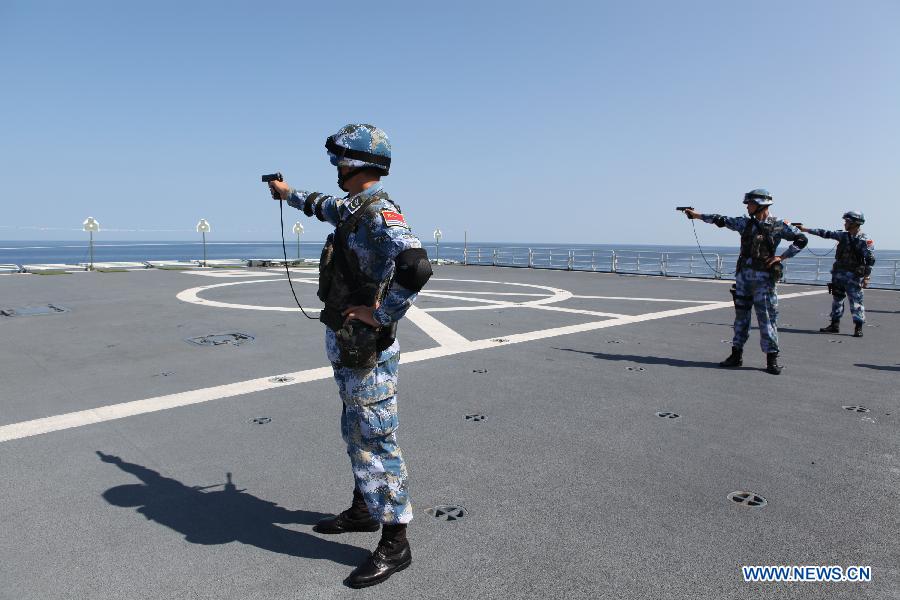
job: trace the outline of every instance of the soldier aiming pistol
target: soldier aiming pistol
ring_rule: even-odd
[[[748,216],[730,217],[714,214],[702,214],[689,207],[676,207],[690,219],[696,219],[741,233],[741,247],[735,274],[736,282],[732,288],[735,310],[734,333],[731,355],[719,364],[724,367],[738,367],[742,365],[742,350],[749,336],[751,309],[755,308],[761,337],[760,344],[767,357],[767,372],[777,375],[781,373],[783,367],[778,363],[779,349],[777,331],[777,299],[776,283],[782,274],[782,261],[796,255],[807,245],[807,238],[796,228],[769,215],[769,208],[773,203],[772,195],[766,190],[759,187],[745,194],[743,202],[746,206]],[[780,255],[775,254],[781,239],[793,241],[792,245]]]
[[[350,459],[354,481],[351,508],[317,523],[313,530],[325,534],[382,531],[378,547],[345,581],[354,589],[378,584],[411,564],[411,552],[406,534],[407,524],[413,517],[407,486],[407,469],[395,435],[399,423],[397,386],[400,357],[396,323],[403,317],[432,273],[428,257],[400,210],[382,187],[381,178],[388,175],[391,162],[391,145],[385,132],[369,124],[350,124],[328,138],[325,143],[332,164],[337,167],[339,187],[349,195],[343,198],[289,188],[279,173],[262,176],[275,198],[336,227],[329,235],[320,260],[319,299],[325,304],[319,318],[326,326],[326,353],[332,365],[342,402],[341,429]]]

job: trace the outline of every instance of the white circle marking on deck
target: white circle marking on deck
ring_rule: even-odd
[[[249,310],[291,312],[299,312],[299,308],[293,307],[263,306],[221,302],[200,298],[199,293],[211,289],[231,286],[264,283],[287,281],[286,277],[277,279],[267,279],[235,281],[191,288],[178,293],[175,298],[182,301],[208,307],[227,308]],[[299,278],[291,281],[302,283],[318,283],[314,280]],[[320,308],[308,309],[310,313],[318,313]]]
[[[520,308],[537,307],[562,302],[574,296],[570,291],[543,285],[480,280],[435,278],[430,281],[444,281],[462,283],[488,284],[502,286],[515,286],[545,291],[547,295],[540,294],[539,298],[520,302],[487,300],[465,297],[466,292],[455,291],[455,295],[442,294],[441,290],[426,290],[419,293],[420,296],[453,299],[469,302],[477,302],[484,303],[477,306],[460,306],[420,309],[426,312],[439,312],[485,310],[501,308]],[[284,312],[299,312],[297,307],[288,307],[239,304],[205,299],[200,296],[203,291],[224,287],[260,283],[283,282],[286,278],[265,279],[234,281],[191,288],[178,293],[175,298],[182,301],[208,307]],[[316,279],[302,278],[293,278],[293,282],[315,284],[319,283]],[[472,293],[481,296],[490,296],[491,292],[472,291]],[[320,308],[306,309],[310,313],[318,313]],[[499,295],[508,296],[508,292],[495,292]],[[523,296],[533,296],[534,294],[523,294]]]

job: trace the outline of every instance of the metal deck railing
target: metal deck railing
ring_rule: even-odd
[[[444,260],[466,265],[496,266],[666,276],[675,276],[722,279],[733,279],[738,254],[671,252],[644,250],[608,250],[585,248],[466,246],[446,246],[442,244],[439,249],[433,244],[428,247],[430,254]],[[824,285],[831,281],[830,269],[834,260],[833,256],[811,256],[802,254],[784,262],[784,282]],[[899,289],[900,260],[887,259],[877,261],[870,278],[870,288]]]

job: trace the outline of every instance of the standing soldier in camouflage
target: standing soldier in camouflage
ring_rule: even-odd
[[[411,553],[405,530],[413,515],[407,489],[407,470],[395,435],[399,424],[397,398],[399,350],[395,328],[433,272],[426,253],[398,207],[383,189],[379,178],[388,175],[391,159],[390,141],[383,131],[368,124],[350,124],[325,141],[331,162],[338,170],[338,186],[348,194],[343,198],[292,189],[284,182],[269,182],[274,195],[291,205],[336,227],[323,248],[318,295],[325,305],[319,317],[326,326],[326,352],[332,364],[342,402],[341,429],[350,459],[355,482],[351,507],[333,517],[322,520],[313,529],[321,534],[382,531],[376,550],[346,579],[349,586],[357,588],[378,584],[411,564]]]
[[[852,316],[855,326],[854,337],[863,337],[863,326],[865,322],[865,310],[863,304],[863,289],[868,287],[869,279],[875,262],[874,243],[860,229],[865,220],[863,213],[850,211],[843,214],[845,231],[831,231],[823,229],[812,229],[799,226],[801,231],[838,242],[835,254],[835,261],[832,267],[832,281],[829,285],[829,291],[833,296],[830,325],[820,329],[821,332],[838,333],[840,320],[844,312],[844,298],[848,297]]]
[[[743,347],[748,338],[751,320],[750,308],[755,308],[761,338],[760,342],[762,350],[767,356],[767,372],[776,375],[781,374],[782,366],[778,364],[779,348],[777,330],[778,301],[776,285],[783,272],[782,261],[797,255],[807,244],[807,238],[795,227],[769,215],[769,207],[774,203],[769,191],[759,188],[746,193],[743,202],[747,208],[748,217],[728,217],[716,214],[701,214],[689,208],[684,211],[689,219],[696,219],[741,233],[741,247],[736,269],[736,282],[732,289],[736,314],[731,355],[719,364],[724,367],[738,367],[742,365]],[[793,242],[783,254],[777,255],[776,250],[782,238]]]

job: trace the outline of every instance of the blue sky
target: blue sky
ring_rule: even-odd
[[[212,223],[211,240],[273,240],[278,238],[278,209],[259,180],[260,173],[280,170],[294,187],[339,194],[323,145],[325,138],[347,122],[371,122],[387,130],[394,147],[394,165],[385,185],[423,238],[439,225],[446,240],[514,242],[692,244],[694,234],[673,206],[688,203],[705,212],[740,213],[743,192],[765,186],[776,196],[775,215],[812,225],[839,228],[844,210],[863,209],[869,221],[865,227],[879,247],[900,249],[900,4],[894,0],[857,3],[825,1],[773,2],[338,2],[54,2],[3,0],[0,4],[0,239],[81,239],[80,224],[88,214],[102,222],[101,240],[179,240],[196,238],[193,228],[201,216]],[[703,226],[700,240],[709,245],[735,244],[735,234]],[[307,239],[324,239],[326,226],[303,218]],[[286,214],[288,229],[301,213]]]

